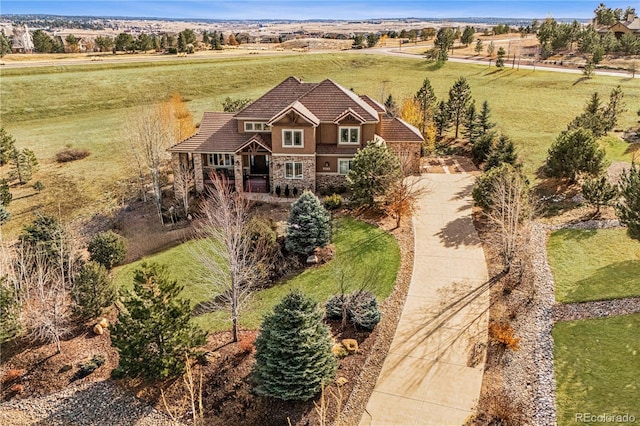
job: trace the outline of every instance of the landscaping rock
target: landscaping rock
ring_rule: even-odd
[[[348,379],[347,379],[344,377],[338,377],[335,381],[336,385],[338,386],[342,386],[348,383]]]
[[[108,328],[109,324],[108,319],[103,317],[99,319],[98,324],[104,329]]]
[[[318,264],[319,262],[319,258],[315,254],[310,256],[309,256],[306,261],[307,264]]]
[[[103,328],[100,324],[96,324],[93,328],[93,332],[97,335],[101,335],[104,333],[104,329]]]
[[[338,358],[342,358],[348,355],[347,349],[340,343],[337,343],[333,345],[331,350],[334,355]]]
[[[344,347],[349,354],[351,354],[357,351],[358,349],[358,344],[356,340],[354,339],[343,339],[341,342]]]

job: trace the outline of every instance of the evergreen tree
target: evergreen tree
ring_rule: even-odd
[[[415,98],[418,103],[422,117],[420,131],[424,136],[426,133],[426,129],[430,122],[433,115],[433,109],[437,101],[435,92],[428,78],[425,78],[421,87],[416,94]]]
[[[187,44],[185,38],[185,36],[183,32],[180,32],[178,35],[177,47],[179,52],[185,52],[187,48]]]
[[[4,225],[10,219],[11,215],[6,208],[6,206],[2,204],[0,204],[0,226]]]
[[[7,54],[11,53],[11,42],[8,37],[7,37],[3,34],[0,33],[0,57],[4,57]]]
[[[604,176],[587,179],[582,186],[582,193],[586,203],[596,207],[596,214],[600,213],[601,206],[609,205],[611,202],[618,194],[617,188],[609,183],[606,176]]]
[[[202,41],[206,48],[210,47],[210,43],[211,41],[208,32],[205,30],[204,32],[203,30]]]
[[[471,94],[471,90],[466,78],[460,77],[454,84],[449,91],[449,98],[447,103],[447,107],[452,121],[455,128],[455,138],[458,139],[460,124],[464,121],[464,116],[472,99]]]
[[[288,251],[294,253],[301,255],[307,255],[313,251],[316,247],[323,247],[329,242],[331,226],[330,223],[330,215],[318,198],[311,191],[305,191],[291,206],[285,241],[285,246]]]
[[[126,244],[124,239],[113,231],[106,231],[95,235],[89,243],[88,246],[88,250],[90,254],[90,260],[98,263],[109,269],[125,260],[126,252]]]
[[[119,313],[117,322],[111,332],[112,345],[119,351],[119,365],[113,373],[115,377],[136,377],[141,376],[146,379],[160,380],[179,375],[184,371],[186,357],[193,354],[195,347],[204,344],[206,335],[203,331],[190,323],[190,301],[177,298],[183,287],[168,278],[166,269],[156,264],[142,263],[142,269],[135,271],[133,292],[123,303],[125,309]]]
[[[392,187],[402,179],[402,175],[400,161],[389,149],[384,143],[377,143],[369,142],[365,148],[359,150],[353,160],[352,167],[347,175],[346,180],[347,184],[352,195],[351,199],[356,206],[377,207],[382,197],[384,197]]]
[[[582,128],[572,130],[568,130],[561,133],[549,149],[545,167],[545,173],[550,177],[569,178],[571,182],[575,182],[579,174],[583,173],[594,176],[599,175],[603,170],[605,166],[604,160],[605,154],[604,150],[599,146],[591,131]]]
[[[16,149],[15,146],[15,140],[11,134],[6,131],[4,127],[0,127],[0,166],[7,164],[11,159]]]
[[[225,45],[225,41],[223,33],[221,32],[219,35],[219,41],[221,46],[224,45]]]
[[[481,39],[478,39],[475,46],[474,51],[477,53],[475,54],[480,54],[483,50],[483,43]]]
[[[392,117],[396,117],[398,114],[398,108],[396,103],[391,94],[390,94],[384,102],[384,104],[387,114]]]
[[[0,277],[0,345],[14,338],[19,334],[21,329],[20,318],[20,306],[15,293],[15,289],[11,286],[6,284],[6,277]],[[0,213],[0,226],[2,223],[2,218]],[[0,212],[2,208],[0,205]]]
[[[5,206],[3,207],[8,207],[8,206],[12,199],[12,195],[7,181],[3,179],[0,179],[0,205]]]
[[[452,48],[454,44],[456,38],[455,33],[452,28],[447,27],[443,27],[438,30],[434,43],[435,53],[435,57],[438,62],[444,62],[448,60],[448,50]]]
[[[470,26],[466,26],[463,32],[461,37],[461,41],[465,46],[469,46],[473,41],[474,36],[475,32],[474,28]]]
[[[437,131],[437,135],[440,140],[443,136],[444,132],[450,128],[451,124],[451,116],[448,109],[445,101],[441,100],[438,106],[438,109],[434,119]]]
[[[620,189],[621,199],[616,205],[616,213],[621,222],[627,226],[629,235],[633,238],[640,240],[640,168],[637,164],[633,163],[630,170],[623,172],[620,181]]]
[[[475,101],[472,101],[465,115],[464,126],[464,134],[467,138],[470,144],[474,144],[477,139],[482,135],[482,129],[481,125],[479,121],[479,117],[475,105]]]
[[[495,138],[496,136],[495,132],[489,132],[484,134],[483,134],[476,139],[472,145],[471,150],[474,161],[478,164],[485,162],[491,151],[493,147]]]
[[[117,288],[111,280],[105,267],[99,263],[93,262],[87,262],[83,266],[78,275],[74,281],[71,293],[74,303],[73,312],[80,318],[85,319],[89,319],[97,317],[103,309],[113,304],[117,296]]]
[[[285,400],[308,400],[318,393],[324,385],[333,379],[338,364],[331,351],[331,334],[329,328],[322,323],[323,313],[316,302],[298,291],[286,295],[281,302],[273,308],[273,312],[265,316],[255,344],[256,348],[255,363],[253,374],[257,385],[255,390],[258,394]]]
[[[501,69],[503,68],[505,64],[504,59],[506,53],[503,47],[501,47],[503,46],[499,47],[497,54],[496,63],[496,67]]]
[[[488,101],[485,100],[482,105],[482,108],[478,117],[478,119],[481,129],[481,134],[487,134],[491,129],[495,127],[496,124],[490,121],[491,115],[489,106]]]
[[[9,172],[9,179],[16,180],[21,184],[25,184],[31,179],[37,168],[38,162],[33,151],[27,148],[23,148],[22,150],[14,149],[12,153],[10,153],[10,162],[11,168]]]
[[[504,135],[501,135],[498,141],[491,150],[486,162],[485,169],[483,170],[487,171],[506,163],[516,168],[518,159],[514,143],[511,139]]]

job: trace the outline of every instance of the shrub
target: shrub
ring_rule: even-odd
[[[281,186],[279,185],[277,185],[275,189],[275,193],[279,198],[282,192]]]
[[[582,193],[586,203],[596,207],[596,213],[599,213],[601,206],[609,205],[616,197],[618,193],[617,188],[609,183],[606,176],[600,176],[602,177],[586,179],[582,186]]]
[[[106,357],[101,354],[97,354],[92,357],[89,361],[79,364],[79,369],[74,375],[71,380],[73,381],[81,379],[88,376],[105,363]]]
[[[305,191],[292,205],[291,207],[285,240],[285,247],[290,252],[301,255],[307,255],[312,252],[315,248],[324,246],[329,242],[330,236],[330,214],[322,205],[317,197],[309,191]]]
[[[32,186],[35,191],[40,192],[45,188],[43,183],[40,181],[36,181]]]
[[[324,197],[323,202],[325,207],[330,210],[334,210],[340,208],[342,204],[343,201],[341,196],[335,193],[332,194]]]
[[[338,320],[342,318],[343,312],[343,307],[346,302],[348,305],[348,295],[337,294],[330,297],[327,301],[325,305],[326,317],[332,320]]]
[[[333,379],[338,364],[331,351],[332,347],[330,330],[322,321],[323,314],[315,301],[296,290],[284,297],[281,302],[274,307],[273,312],[265,316],[256,343],[255,363],[253,373],[256,384],[255,390],[258,394],[285,400],[308,400],[318,393],[323,385]]]
[[[117,234],[112,231],[107,231],[98,234],[93,237],[88,246],[88,250],[90,254],[90,260],[94,261],[103,265],[105,268],[110,269],[114,266],[124,261],[126,254],[126,247],[125,240]]]
[[[58,163],[62,163],[74,161],[79,160],[85,158],[90,155],[90,151],[82,149],[72,148],[68,147],[56,153],[56,160]]]
[[[4,179],[0,179],[0,205],[5,205],[3,206],[8,207],[12,199],[12,195],[7,181]]]
[[[633,238],[640,240],[640,168],[637,164],[632,164],[631,170],[623,172],[620,181],[620,189],[621,199],[616,205],[616,213],[621,222],[627,226],[629,235]]]
[[[574,183],[578,175],[584,173],[593,176],[599,175],[603,170],[605,166],[604,158],[605,154],[604,150],[600,148],[596,139],[590,130],[580,128],[576,128],[578,129],[565,131],[561,133],[549,149],[545,167],[545,172],[548,177],[568,178]]]
[[[189,301],[177,298],[183,288],[175,281],[168,279],[166,269],[156,264],[147,265],[143,263],[142,268],[135,272],[133,291],[127,299],[123,301],[124,309],[119,312],[118,319],[111,332],[112,343],[120,355],[118,368],[111,374],[115,377],[136,377],[141,376],[146,379],[163,379],[183,374],[186,357],[194,354],[194,347],[204,344],[206,334],[191,323],[191,309]]]
[[[253,333],[251,334],[243,334],[239,337],[238,346],[240,353],[245,354],[253,353],[255,350],[255,343],[256,337]]]
[[[356,327],[363,328],[370,331],[374,329],[381,319],[381,314],[378,308],[377,299],[373,293],[365,291],[359,291],[351,295],[349,306],[349,315],[353,323]]]
[[[6,279],[5,277],[0,277],[0,343],[4,343],[12,339],[18,335],[21,329],[20,318],[20,307],[14,289],[4,284]]]
[[[492,343],[496,344],[505,349],[510,349],[514,351],[518,351],[519,347],[520,338],[515,338],[514,331],[510,324],[501,322],[492,322],[489,327],[489,337]]]
[[[520,178],[525,184],[529,184],[521,172],[508,163],[504,163],[499,166],[491,169],[477,178],[472,192],[472,196],[476,204],[480,207],[486,210],[491,209],[491,201],[494,185],[501,180],[509,178],[513,179]]]
[[[117,294],[117,288],[108,275],[106,268],[102,265],[91,261],[84,264],[73,284],[71,294],[74,302],[73,311],[80,318],[85,319],[94,318],[100,315],[102,309],[111,305],[116,300]]]
[[[25,374],[25,370],[17,369],[11,369],[9,370],[8,370],[3,380],[3,383],[8,383],[20,378]]]

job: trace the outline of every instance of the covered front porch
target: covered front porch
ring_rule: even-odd
[[[270,173],[271,159],[271,152],[270,147],[259,138],[252,138],[235,151],[235,162],[234,169],[236,190],[253,193],[271,193],[271,177]]]

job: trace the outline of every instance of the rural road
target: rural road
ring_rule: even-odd
[[[489,285],[484,253],[471,217],[472,205],[471,192],[474,182],[473,176],[464,174],[425,174],[421,183],[429,190],[420,198],[418,210],[413,219],[415,238],[414,269],[406,301],[393,340],[374,389],[360,422],[360,426],[417,425],[461,425],[473,411],[480,395],[486,351],[489,302]]]

